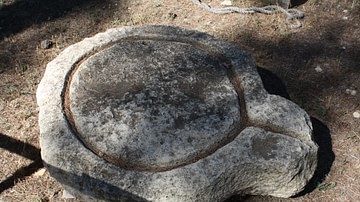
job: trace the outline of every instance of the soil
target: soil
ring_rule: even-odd
[[[63,189],[43,168],[40,156],[38,118],[38,110],[36,102],[36,88],[41,79],[47,64],[68,46],[102,31],[115,27],[151,24],[174,25],[206,32],[219,38],[242,47],[254,57],[268,92],[282,95],[289,98],[307,111],[312,117],[314,128],[314,139],[320,147],[318,167],[314,177],[302,193],[290,199],[283,199],[266,196],[232,196],[228,201],[360,201],[360,119],[354,117],[353,113],[360,109],[360,0],[315,0],[293,2],[297,9],[305,12],[305,18],[301,19],[302,27],[298,29],[287,28],[282,14],[267,15],[258,13],[246,15],[236,14],[217,15],[209,13],[188,0],[184,1],[170,0],[121,0],[76,0],[72,1],[60,0],[56,1],[38,0],[0,0],[0,166],[0,202],[32,201],[76,201],[76,199],[63,199]],[[242,7],[260,5],[257,1],[250,0],[238,1],[233,0],[234,5]],[[220,7],[221,0],[203,0],[215,7]]]

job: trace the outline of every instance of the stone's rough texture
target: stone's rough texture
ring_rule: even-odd
[[[66,49],[48,65],[37,92],[37,98],[40,109],[39,121],[41,134],[42,157],[48,170],[70,193],[87,201],[222,201],[234,194],[271,195],[281,197],[289,197],[301,191],[314,173],[317,161],[317,146],[312,140],[312,127],[307,114],[295,104],[283,98],[269,94],[265,91],[252,59],[241,49],[216,39],[206,34],[174,27],[156,26],[113,29],[82,41]]]
[[[90,57],[79,66],[72,79],[70,87],[71,110],[77,130],[82,140],[94,150],[108,155],[112,159],[126,167],[145,170],[155,170],[171,168],[195,160],[200,155],[204,156],[212,150],[219,147],[219,142],[223,142],[230,138],[234,138],[238,134],[231,132],[240,121],[240,114],[237,94],[229,79],[227,78],[225,69],[217,59],[192,45],[165,41],[138,40],[120,42]],[[183,54],[189,51],[193,54]]]

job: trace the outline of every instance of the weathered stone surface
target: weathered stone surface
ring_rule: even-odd
[[[317,161],[317,146],[312,140],[312,127],[308,114],[295,104],[281,97],[269,94],[265,91],[252,59],[239,48],[216,39],[206,34],[174,27],[158,26],[113,29],[82,41],[66,49],[48,65],[37,92],[37,100],[40,107],[39,124],[40,124],[42,157],[48,170],[70,193],[87,201],[221,201],[236,193],[270,195],[281,197],[289,197],[301,191],[313,174]]]

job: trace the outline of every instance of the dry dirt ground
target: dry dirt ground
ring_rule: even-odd
[[[234,196],[227,201],[360,201],[360,119],[354,118],[353,113],[360,109],[360,0],[311,0],[298,3],[297,9],[306,12],[300,29],[289,29],[284,22],[284,16],[280,14],[272,15],[257,14],[249,15],[230,14],[218,15],[208,13],[188,0],[75,0],[71,1],[61,0],[0,0],[0,201],[27,201],[31,202],[46,201],[75,201],[71,199],[62,199],[62,187],[43,169],[39,153],[39,129],[37,124],[38,112],[35,95],[37,86],[44,72],[47,63],[66,47],[85,38],[112,27],[152,24],[175,25],[206,32],[226,41],[236,44],[251,53],[256,61],[265,84],[270,92],[289,95],[292,100],[306,110],[313,118],[316,140],[320,147],[318,168],[314,177],[302,194],[290,199],[282,199],[271,197],[249,196]],[[238,6],[247,6],[260,5],[255,0],[238,1],[232,2]],[[46,39],[52,42],[50,49],[42,49],[39,44]],[[215,7],[220,6],[221,0],[203,0]],[[283,83],[287,91],[279,88]]]

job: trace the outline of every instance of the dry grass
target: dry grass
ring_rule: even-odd
[[[35,92],[47,64],[64,48],[84,38],[112,27],[148,24],[157,24],[174,25],[207,32],[224,40],[237,44],[252,54],[258,65],[271,71],[282,79],[293,101],[297,103],[325,125],[330,131],[329,135],[324,134],[323,139],[331,140],[330,150],[325,148],[320,156],[323,162],[319,169],[324,176],[319,175],[313,183],[313,188],[299,197],[288,199],[281,199],[270,197],[234,197],[230,201],[360,201],[360,119],[355,119],[351,114],[356,110],[360,110],[360,11],[359,0],[332,0],[326,1],[310,0],[297,8],[306,13],[302,29],[290,30],[284,23],[284,15],[239,15],[235,14],[221,15],[210,14],[192,4],[190,0],[184,1],[169,0],[99,1],[82,1],[74,6],[60,8],[51,4],[42,5],[40,0],[27,4],[21,1],[0,0],[0,131],[1,135],[0,150],[0,201],[8,202],[27,201],[72,201],[61,199],[62,190],[60,185],[46,173],[42,175],[33,174],[40,168],[37,164],[31,167],[32,162],[39,162],[35,148],[39,148],[37,118],[38,111],[36,103]],[[50,50],[39,49],[40,41],[48,39],[54,43]],[[240,6],[256,5],[256,2],[248,1],[233,1]],[[219,6],[222,0],[206,0],[214,6]],[[354,96],[346,93],[346,89],[353,89],[359,91]],[[317,66],[323,68],[321,73],[314,71]],[[335,162],[331,158],[331,148],[335,155]],[[15,149],[11,150],[5,145],[14,145]],[[5,136],[13,140],[3,141]],[[176,14],[175,19],[168,13]]]

